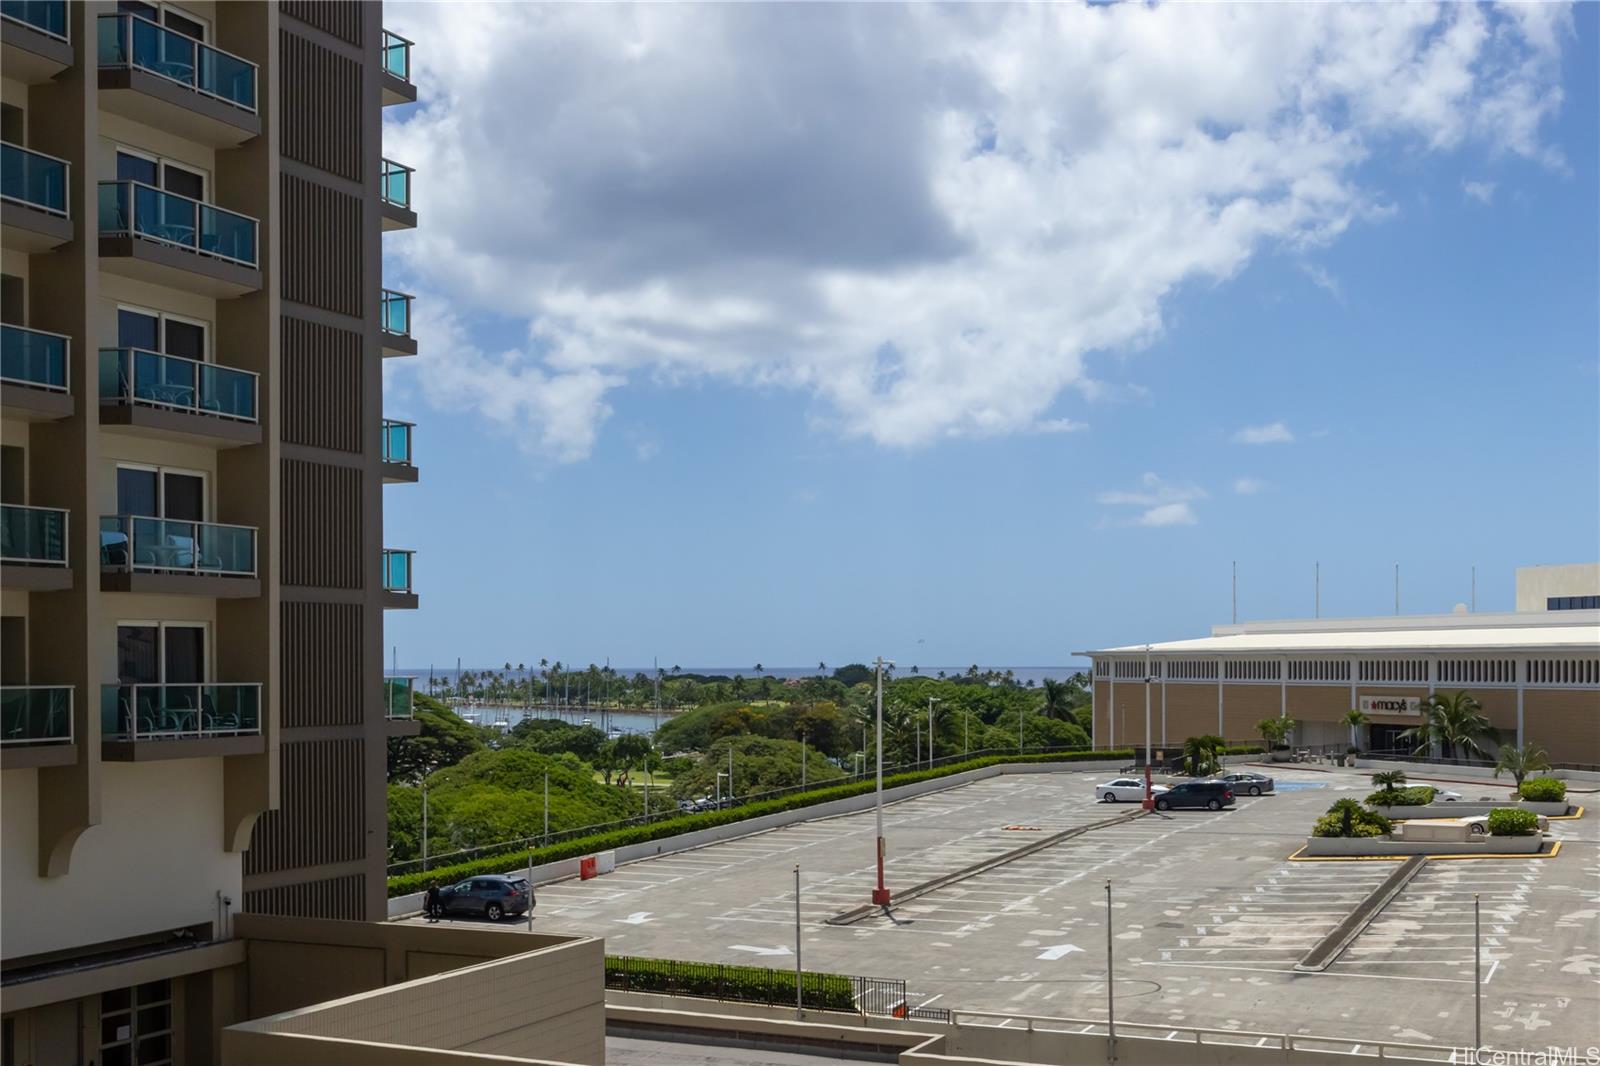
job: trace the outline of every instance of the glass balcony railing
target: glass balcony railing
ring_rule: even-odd
[[[388,676],[383,679],[385,715],[390,719],[410,719],[413,714],[413,695],[415,684],[415,676]]]
[[[410,50],[413,42],[387,30],[382,30],[382,62],[384,72],[409,84],[411,78]]]
[[[382,426],[382,461],[386,463],[412,465],[412,432],[415,424],[401,421],[385,419]]]
[[[226,576],[255,576],[257,528],[253,527],[127,515],[102,516],[100,523],[101,564],[103,569],[128,572],[155,572]]]
[[[253,267],[257,265],[257,219],[134,181],[101,181],[98,188],[99,230],[101,236],[133,236],[157,241]]]
[[[411,206],[411,180],[414,169],[384,158],[381,165],[380,194],[384,202],[409,210]]]
[[[64,510],[13,504],[0,505],[0,562],[17,565],[63,567],[68,566],[68,512]]]
[[[65,0],[0,0],[0,17],[14,21],[63,40],[68,40],[66,6]]]
[[[63,392],[68,390],[68,356],[70,339],[62,335],[7,324],[0,326],[0,381]]]
[[[183,85],[200,93],[253,113],[256,109],[257,68],[253,63],[217,49],[137,15],[122,12],[98,15],[97,29],[98,65],[102,67],[134,67]]]
[[[7,142],[0,142],[0,198],[18,203],[62,217],[68,217],[67,191],[70,166],[67,161]]]
[[[384,332],[409,337],[411,326],[410,306],[413,296],[384,288],[381,295],[381,325]]]
[[[99,352],[99,393],[102,403],[146,405],[215,416],[245,422],[257,422],[257,375],[246,371],[139,349],[102,348]]]
[[[73,738],[73,689],[69,686],[28,686],[0,686],[0,745],[13,746],[71,742]]]
[[[383,586],[386,591],[408,593],[412,591],[412,557],[414,552],[410,550],[383,549]]]
[[[101,730],[103,739],[133,741],[219,737],[260,734],[261,724],[261,685],[257,683],[192,683],[184,684],[108,684],[101,687]]]

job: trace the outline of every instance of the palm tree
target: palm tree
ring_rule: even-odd
[[[1071,715],[1070,694],[1069,687],[1066,683],[1047,678],[1043,682],[1043,702],[1039,710],[1045,717],[1060,720],[1069,719]]]
[[[761,662],[757,662],[754,667],[754,672],[759,676],[763,671],[763,666]]]
[[[1371,775],[1371,781],[1374,786],[1382,789],[1387,792],[1393,792],[1397,786],[1404,785],[1407,779],[1406,772],[1399,770],[1378,771]]]
[[[1198,777],[1211,773],[1217,768],[1217,753],[1226,745],[1222,738],[1213,735],[1192,736],[1185,740],[1183,751],[1189,774]]]
[[[826,666],[825,661],[819,661],[818,668],[819,676],[825,674],[826,670]]]
[[[1494,772],[1496,778],[1503,772],[1511,774],[1519,793],[1525,777],[1551,769],[1546,750],[1527,745],[1514,746],[1508,745],[1500,748]]]
[[[1344,720],[1350,729],[1350,743],[1352,748],[1359,748],[1359,729],[1370,721],[1369,716],[1365,713],[1358,709],[1352,709],[1344,716]]]
[[[1454,761],[1458,750],[1464,756],[1485,757],[1484,743],[1495,739],[1496,731],[1482,711],[1482,705],[1466,691],[1459,691],[1452,694],[1436,693],[1423,701],[1424,722],[1402,732],[1400,738],[1415,743],[1413,754],[1421,755],[1434,743],[1438,743],[1443,759]]]

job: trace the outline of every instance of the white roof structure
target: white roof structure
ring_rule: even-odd
[[[1210,637],[1148,644],[1149,655],[1218,657],[1296,654],[1399,654],[1409,652],[1600,652],[1600,611],[1537,612],[1502,614],[1465,614],[1258,622],[1216,626]],[[1147,652],[1146,644],[1076,652],[1083,657],[1143,657]]]

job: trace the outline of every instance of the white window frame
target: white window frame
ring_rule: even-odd
[[[179,4],[167,2],[167,0],[139,0],[144,4],[156,9],[156,17],[153,21],[164,28],[168,28],[164,21],[163,14],[170,10],[201,26],[203,35],[199,40],[203,43],[214,47],[213,42],[214,28],[211,20],[192,11]]]
[[[118,674],[117,685],[152,684],[165,686],[169,683],[165,676],[165,651],[166,631],[170,628],[201,629],[204,652],[202,658],[202,680],[193,684],[211,684],[213,675],[213,660],[215,649],[211,634],[211,622],[202,620],[186,620],[118,619],[115,624],[118,630],[125,627],[153,628],[157,630],[157,661],[159,680],[152,682],[125,682]]]
[[[200,477],[202,484],[202,517],[199,522],[213,524],[212,480],[210,472],[180,467],[116,460],[114,468],[147,471],[156,473],[157,493],[157,507],[161,514],[135,517],[166,519],[165,475],[169,473],[179,475]],[[120,506],[114,512],[121,516]]]
[[[154,163],[157,167],[156,182],[153,187],[165,192],[166,188],[163,181],[165,169],[170,166],[201,176],[202,184],[201,195],[197,201],[212,204],[213,175],[209,169],[176,158],[164,156],[148,150],[127,145],[121,142],[113,141],[115,153],[128,155]],[[119,181],[124,180],[113,173],[112,180]],[[115,172],[115,158],[112,165]]]
[[[214,363],[214,324],[210,321],[130,303],[116,302],[115,307],[117,312],[126,311],[156,318],[159,347],[157,354],[171,354],[165,351],[166,339],[165,327],[167,320],[197,326],[204,330],[204,343],[201,361],[207,363]],[[106,347],[123,348],[119,332],[115,344]]]

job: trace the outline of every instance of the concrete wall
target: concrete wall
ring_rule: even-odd
[[[658,855],[671,854],[792,824],[867,810],[875,804],[875,794],[870,791],[862,795],[758,817],[616,849],[615,856],[618,864]],[[1123,764],[1120,760],[1099,760],[1067,763],[1021,763],[992,766],[885,790],[885,802],[896,802],[1006,774],[1120,770]],[[530,874],[535,885],[579,876],[579,857],[534,866]],[[421,911],[423,892],[391,898],[387,904],[390,919]],[[526,867],[514,867],[509,858],[505,873],[528,874]]]
[[[1546,611],[1548,598],[1554,596],[1600,595],[1600,563],[1575,564],[1525,567],[1516,569],[1516,611]]]
[[[223,1032],[223,1060],[230,1064],[295,1062],[437,1062],[466,1061],[437,1055],[405,1054],[393,1046],[597,1065],[604,1062],[603,941],[587,938],[553,937],[477,931],[480,937],[436,937],[437,929],[338,922],[310,922],[245,916],[243,929],[279,935],[272,948],[289,947],[291,935],[314,940],[297,952],[261,951],[263,940],[250,943],[250,998],[253,1007],[284,995],[276,986],[303,980],[323,965],[333,965],[348,984],[366,981],[403,960],[408,967],[419,954],[428,956],[419,966],[437,965],[442,955],[458,950],[522,950],[516,954],[397,983],[257,1019]],[[330,1046],[297,1041],[294,1036],[355,1043]]]
[[[39,771],[30,769],[7,770],[0,778],[3,794],[4,833],[0,840],[0,957],[9,962],[24,957],[216,921],[218,890],[238,904],[242,896],[240,856],[223,850],[223,759],[212,758],[140,763],[105,763],[101,768],[103,820],[85,832],[69,873],[48,880],[37,877]]]

